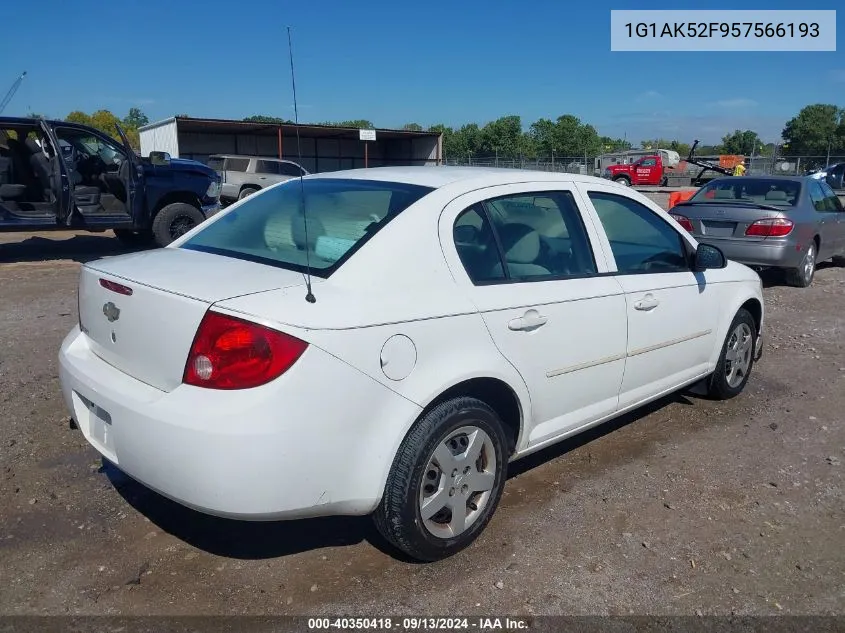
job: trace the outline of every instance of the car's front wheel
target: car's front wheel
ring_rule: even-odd
[[[508,454],[508,440],[498,415],[484,402],[470,397],[459,397],[436,405],[420,419],[402,443],[394,460],[386,485],[383,498],[374,515],[376,526],[387,541],[414,559],[432,561],[451,556],[471,544],[485,528],[499,502],[506,479]]]
[[[726,400],[741,394],[749,378],[753,366],[757,335],[757,328],[753,317],[746,309],[742,308],[736,314],[730,326],[714,373],[710,376],[707,386],[708,395],[712,398],[718,400]]]
[[[204,221],[205,217],[199,209],[187,203],[177,202],[165,206],[158,212],[153,221],[152,230],[157,245],[163,248]]]

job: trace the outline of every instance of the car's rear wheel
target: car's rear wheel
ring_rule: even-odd
[[[206,219],[200,210],[190,204],[178,202],[170,204],[162,208],[154,218],[152,230],[157,245],[164,247],[194,228]]]
[[[257,192],[260,189],[249,187],[245,187],[240,193],[238,199],[241,200]]]
[[[817,249],[816,243],[813,239],[808,245],[799,267],[794,269],[788,269],[786,272],[786,280],[789,285],[802,288],[809,287],[812,283],[816,267]]]
[[[424,561],[432,561],[451,556],[471,544],[485,528],[499,502],[506,479],[508,454],[508,442],[499,417],[487,404],[474,398],[460,397],[436,405],[420,419],[402,443],[394,460],[386,485],[383,498],[374,515],[376,527],[386,540],[412,558]]]
[[[708,380],[707,391],[709,397],[719,400],[726,400],[741,394],[749,378],[754,362],[754,353],[756,345],[757,331],[756,324],[751,314],[744,308],[738,311],[730,326],[715,370]]]

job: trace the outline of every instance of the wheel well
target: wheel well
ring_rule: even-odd
[[[760,303],[757,299],[749,299],[740,307],[747,310],[751,315],[754,320],[756,329],[759,334],[760,331],[762,316],[762,307]]]
[[[620,174],[613,177],[613,181],[618,180],[624,179],[625,180],[631,181],[631,177],[627,174]]]
[[[157,203],[154,211],[153,216],[166,206],[175,203],[185,203],[200,209],[202,204],[196,194],[186,191],[178,191],[176,192],[170,192],[161,197]]]
[[[520,434],[522,419],[522,410],[517,396],[508,384],[497,378],[473,378],[457,384],[444,391],[427,406],[424,413],[430,410],[442,402],[458,397],[472,397],[484,402],[494,410],[502,421],[510,441],[510,452],[515,451]]]

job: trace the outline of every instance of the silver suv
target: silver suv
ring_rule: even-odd
[[[228,203],[242,199],[261,189],[276,183],[306,175],[310,173],[295,162],[274,158],[255,156],[217,154],[209,157],[208,166],[215,170],[221,177],[222,181],[221,196],[221,202]]]

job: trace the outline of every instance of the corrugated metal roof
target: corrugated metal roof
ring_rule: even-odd
[[[312,138],[317,137],[344,138],[358,138],[359,128],[344,127],[316,124],[268,123],[249,121],[206,118],[182,117],[171,117],[171,118],[149,124],[140,128],[141,131],[157,127],[165,123],[175,120],[180,132],[197,132],[216,133],[273,135],[277,134],[280,127],[284,133],[295,134],[298,127],[300,133]],[[376,128],[377,138],[408,138],[439,137],[439,133],[432,132],[399,130],[380,128]]]

